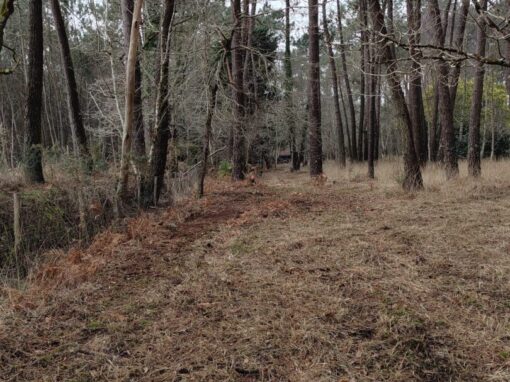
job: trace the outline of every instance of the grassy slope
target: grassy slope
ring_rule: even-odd
[[[51,256],[51,263],[34,275],[31,289],[21,296],[11,290],[3,293],[11,302],[0,311],[0,379],[27,381],[258,381],[510,381],[510,182],[501,176],[509,164],[492,165],[486,172],[489,179],[476,183],[462,179],[445,186],[437,170],[429,169],[425,177],[430,188],[419,194],[403,194],[392,181],[368,182],[360,175],[365,169],[353,168],[346,172],[328,168],[329,184],[315,188],[304,174],[288,174],[282,170],[264,176],[264,185],[253,187],[216,184],[208,198],[200,202],[190,201],[171,211],[162,211],[131,220],[124,233],[104,232],[87,251]],[[398,178],[392,165],[384,164],[378,170],[382,179]]]

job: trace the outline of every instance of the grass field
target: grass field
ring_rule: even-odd
[[[365,178],[366,168],[356,165],[340,171],[332,162],[326,166],[327,183],[317,187],[304,172],[292,173],[283,168],[262,175],[256,186],[234,185],[225,180],[211,181],[206,199],[184,201],[172,210],[162,209],[124,222],[122,226],[99,235],[88,249],[48,253],[46,263],[32,274],[27,291],[0,290],[0,381],[336,381],[510,381],[510,162],[484,162],[484,178],[477,182],[466,178],[463,164],[460,178],[447,184],[439,168],[429,167],[424,171],[425,191],[410,194],[402,191],[397,182],[402,176],[396,161],[380,162],[373,182]]]

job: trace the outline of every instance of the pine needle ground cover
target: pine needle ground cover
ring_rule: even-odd
[[[227,181],[211,182],[205,199],[181,201],[178,206],[126,220],[123,229],[100,233],[88,249],[49,253],[47,261],[33,273],[26,291],[3,289],[0,295],[0,380],[15,381],[385,381],[510,381],[510,184],[506,162],[490,164],[481,183],[463,179],[445,184],[436,168],[426,169],[427,190],[417,193],[403,193],[397,184],[399,169],[393,162],[380,164],[375,173],[390,181],[366,180],[363,169],[354,166],[342,171],[327,166],[328,181],[319,186],[310,181],[306,172],[290,174],[285,168],[265,175],[254,185],[233,185]]]

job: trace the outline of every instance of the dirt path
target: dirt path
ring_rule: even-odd
[[[306,175],[266,175],[267,186],[239,187],[219,183],[204,201],[190,201],[176,209],[149,214],[129,221],[121,233],[108,232],[99,236],[90,249],[52,256],[53,260],[34,277],[32,289],[22,296],[4,292],[14,308],[0,311],[0,381],[460,381],[510,381],[510,221],[510,193],[485,189],[483,198],[476,193],[448,196],[431,192],[414,195],[386,191],[369,184],[331,185],[317,188],[307,183]]]

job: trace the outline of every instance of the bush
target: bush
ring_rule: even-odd
[[[220,162],[218,170],[218,175],[224,177],[231,176],[232,172],[232,164],[228,161],[223,160],[223,161]]]

